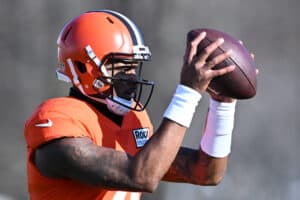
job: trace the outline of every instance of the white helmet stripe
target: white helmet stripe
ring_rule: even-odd
[[[107,10],[106,9],[102,10],[99,10],[99,12],[105,12],[113,15],[120,19],[126,26],[131,34],[134,46],[135,45],[144,45],[144,42],[141,33],[135,24],[128,18],[122,14],[111,10]]]

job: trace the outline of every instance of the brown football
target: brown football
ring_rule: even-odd
[[[224,61],[213,68],[214,69],[220,69],[233,64],[237,67],[231,72],[222,76],[217,77],[212,80],[209,85],[209,89],[214,92],[218,94],[238,99],[246,99],[254,97],[256,94],[256,87],[257,83],[256,74],[256,68],[253,60],[248,50],[240,42],[240,41],[228,34],[217,30],[211,29],[195,29],[190,31],[187,35],[187,40],[192,41],[196,36],[205,31],[207,34],[205,38],[201,42],[198,46],[198,53],[199,53],[212,42],[219,38],[224,38],[224,43],[213,52],[207,60],[209,60],[218,55],[230,49],[232,50],[231,56]]]

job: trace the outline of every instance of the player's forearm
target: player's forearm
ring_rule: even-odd
[[[132,170],[134,175],[135,181],[145,185],[152,191],[156,188],[158,184],[164,175],[170,167],[172,163],[175,158],[183,139],[187,128],[167,119],[164,119],[161,124],[159,128],[150,140],[138,154],[134,157],[133,166]]]
[[[226,169],[227,162],[227,158],[230,152],[231,146],[231,140],[234,121],[235,102],[228,103],[220,102],[211,99],[210,106],[204,133],[201,139],[201,150],[197,151],[189,149],[183,148],[180,150],[175,160],[165,178],[166,180],[173,181],[178,181],[204,185],[214,185],[221,181]]]
[[[217,185],[221,181],[225,174],[227,166],[228,156],[219,158],[213,157],[207,154],[201,150],[199,150],[199,159],[197,163],[192,170],[196,174],[197,180],[196,178],[195,184],[202,185]]]
[[[133,164],[133,171],[136,179],[143,184],[150,185],[151,190],[153,190],[170,167],[180,147],[187,128],[189,127],[195,111],[196,106],[201,98],[201,94],[195,90],[185,85],[178,85],[175,93],[170,104],[164,114],[164,119],[156,133],[152,137],[140,152],[135,156]]]
[[[215,185],[219,183],[224,175],[226,169],[227,163],[227,157],[223,158],[215,158],[208,155],[200,150],[197,150],[181,147],[175,159],[170,168],[163,178],[163,180],[171,182],[182,182],[200,185]]]

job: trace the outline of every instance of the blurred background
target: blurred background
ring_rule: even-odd
[[[202,187],[186,184],[167,183],[162,182],[156,192],[144,195],[143,199],[148,200],[161,199],[166,200],[185,199],[226,200],[298,200],[300,195],[300,146],[300,112],[299,101],[300,83],[299,79],[300,71],[299,47],[300,25],[300,1],[296,0],[211,0],[207,1],[201,0],[62,0],[0,0],[0,59],[2,71],[0,75],[1,110],[0,121],[0,200],[28,199],[26,177],[26,147],[23,136],[24,123],[36,106],[45,99],[68,94],[68,86],[56,80],[55,72],[56,62],[56,40],[59,32],[67,21],[85,11],[106,8],[118,11],[126,15],[136,23],[143,33],[146,44],[150,47],[153,54],[152,62],[145,65],[144,72],[146,78],[154,80],[157,84],[148,110],[155,126],[160,122],[163,113],[170,100],[178,82],[185,45],[186,34],[190,29],[206,27],[222,30],[242,40],[247,48],[255,53],[255,61],[260,71],[258,79],[258,92],[254,99],[238,101],[232,151],[226,175],[221,184],[215,187]],[[184,146],[198,148],[202,127],[208,104],[208,98],[206,94],[200,104],[193,122],[184,141]]]

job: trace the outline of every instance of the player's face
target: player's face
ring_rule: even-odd
[[[118,96],[128,100],[132,99],[136,94],[137,86],[136,82],[138,78],[137,75],[136,71],[138,67],[138,63],[134,62],[128,63],[119,62],[121,63],[114,63],[114,64],[113,68],[112,65],[106,67],[110,76],[113,77],[113,85],[115,94]]]

